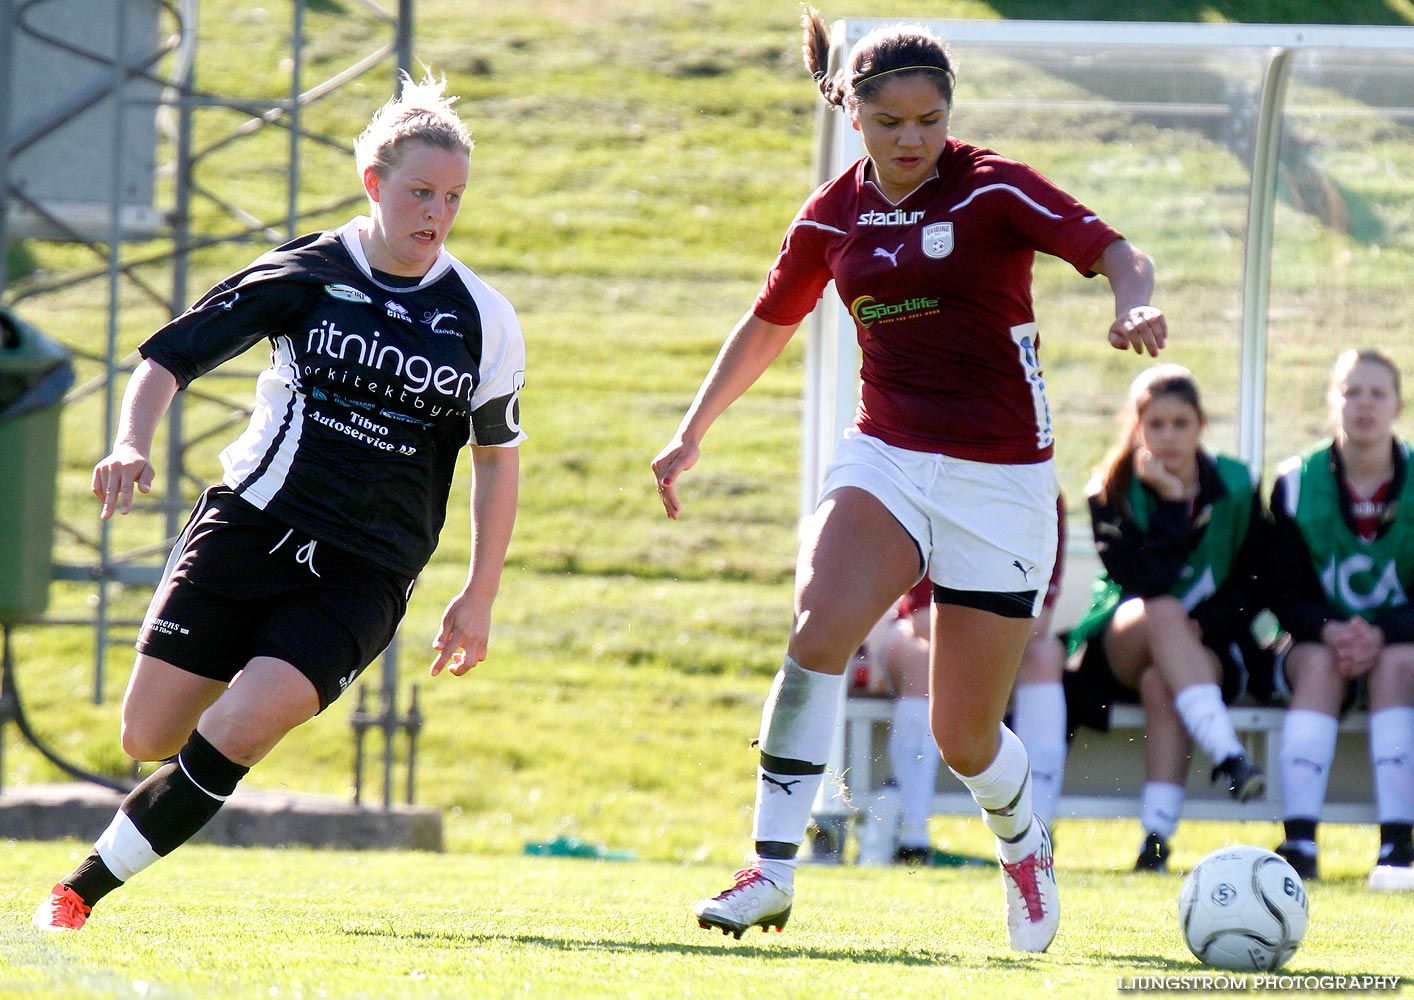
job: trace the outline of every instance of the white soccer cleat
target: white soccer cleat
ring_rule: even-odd
[[[1007,923],[1012,949],[1022,952],[1045,952],[1055,936],[1059,922],[1059,902],[1057,885],[1054,874],[1052,843],[1048,828],[1039,817],[1033,820],[1041,827],[1042,842],[1036,851],[1015,863],[1008,863],[1000,859],[1006,895]]]
[[[717,896],[699,901],[694,908],[700,928],[717,928],[739,940],[744,932],[752,926],[761,926],[764,933],[774,927],[781,932],[790,916],[793,894],[781,888],[761,874],[760,868],[752,867],[735,872],[735,885]]]
[[[1377,864],[1372,870],[1368,879],[1368,886],[1370,890],[1392,892],[1414,892],[1414,868],[1408,865],[1386,864]]]

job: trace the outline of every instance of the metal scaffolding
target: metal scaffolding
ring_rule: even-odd
[[[95,398],[102,415],[93,428],[92,454],[105,454],[112,439],[123,382],[138,360],[118,347],[129,309],[155,310],[163,318],[179,315],[191,302],[192,255],[224,243],[248,242],[262,249],[292,237],[363,201],[363,194],[314,205],[301,188],[302,168],[313,146],[352,152],[351,141],[310,128],[306,110],[370,73],[385,74],[388,96],[396,93],[399,73],[413,70],[413,0],[347,0],[384,40],[310,82],[307,57],[309,13],[329,9],[321,0],[288,0],[288,48],[279,70],[288,77],[284,95],[233,97],[211,92],[198,84],[203,56],[198,38],[200,0],[0,0],[0,308],[49,313],[48,303],[77,292],[91,303],[100,293],[107,305],[101,348],[95,330],[80,336],[53,331],[93,377],[79,378],[65,405]],[[93,629],[92,700],[106,699],[105,658],[109,646],[130,641],[140,621],[114,609],[113,587],[156,584],[168,550],[202,482],[188,470],[192,446],[248,416],[249,411],[202,389],[179,393],[169,412],[163,482],[146,503],[160,510],[160,527],[150,540],[120,549],[111,522],[57,523],[70,557],[54,562],[53,578],[92,589],[92,614],[45,616],[30,624]],[[251,168],[284,177],[284,200],[243,207],[207,177],[209,162],[242,147],[253,147]],[[83,263],[7,281],[10,260],[26,240],[63,242],[83,249]],[[44,190],[50,174],[60,174],[83,154],[103,159],[102,170],[85,170],[108,190],[79,204]],[[388,747],[398,726],[396,642],[383,657],[381,700]],[[57,147],[37,170],[31,163],[46,140]],[[198,231],[192,225],[198,214],[223,221]],[[385,763],[384,806],[390,803],[391,759]],[[54,81],[32,81],[46,70],[60,74],[63,93]],[[191,419],[201,407],[223,410],[222,416]],[[50,88],[26,103],[25,86]],[[165,184],[161,206],[152,195],[159,177]],[[281,131],[287,140],[276,147],[267,137]],[[41,71],[20,78],[26,65]]]

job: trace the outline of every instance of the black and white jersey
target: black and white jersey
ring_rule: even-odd
[[[326,543],[354,551],[408,578],[417,575],[435,548],[459,451],[464,445],[514,446],[524,439],[517,403],[525,368],[525,343],[512,305],[445,249],[418,284],[399,288],[378,280],[362,252],[359,217],[336,230],[307,235],[262,255],[245,269],[223,281],[143,344],[139,353],[171,372],[181,387],[266,338],[272,345],[270,366],[258,376],[255,406],[247,430],[221,453],[225,483],[252,505]]]

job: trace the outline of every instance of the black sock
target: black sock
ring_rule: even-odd
[[[62,884],[73,890],[90,908],[109,893],[123,884],[107,867],[94,850],[79,865],[70,875],[61,880]]]
[[[227,759],[198,732],[194,731],[180,753],[132,791],[120,807],[157,855],[164,857],[196,834],[218,811],[249,769]]]
[[[215,815],[249,769],[226,758],[198,732],[193,733],[181,751],[140,784],[124,799],[114,820],[95,844],[94,854],[73,874],[79,885],[66,881],[89,905],[194,836]]]
[[[1414,824],[1403,822],[1379,823],[1380,839],[1380,862],[1400,865],[1407,865],[1414,861]]]
[[[1284,820],[1284,836],[1287,841],[1305,840],[1314,842],[1316,840],[1317,820],[1313,819],[1301,819],[1293,818]]]

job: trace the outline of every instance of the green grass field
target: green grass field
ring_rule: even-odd
[[[748,304],[811,180],[816,97],[799,64],[795,3],[523,0],[511,3],[418,0],[417,56],[447,74],[476,137],[471,187],[450,248],[517,303],[530,350],[521,511],[496,614],[491,660],[463,679],[423,677],[438,616],[466,573],[465,487],[458,487],[439,554],[423,575],[401,634],[401,691],[418,682],[424,716],[417,801],[444,811],[446,856],[185,849],[113,899],[81,937],[38,940],[24,928],[39,896],[85,849],[81,844],[6,844],[0,869],[0,992],[5,996],[614,996],[1015,995],[1043,984],[1060,996],[1110,995],[1123,975],[1195,970],[1173,927],[1179,880],[1123,876],[1139,839],[1135,822],[1059,824],[1067,924],[1051,954],[1020,959],[1005,948],[994,871],[808,870],[788,932],[737,943],[695,929],[686,907],[725,886],[746,847],[759,708],[785,639],[796,538],[802,359],[799,343],[716,425],[703,460],[684,483],[685,519],[670,524],[656,504],[648,462],[670,435],[727,330]],[[1069,185],[1155,256],[1179,359],[1205,382],[1219,445],[1231,446],[1234,375],[1232,320],[1245,175],[1223,146],[1183,131],[1147,150],[1113,139],[1127,123],[1057,112],[1050,135],[988,103],[1014,83],[1064,102],[1078,93],[1074,81],[965,72],[957,127],[999,133],[996,144]],[[1279,443],[1315,435],[1334,331],[1414,346],[1407,126],[1365,123],[1312,146],[1315,158],[1388,228],[1378,239],[1323,230],[1283,202],[1272,372]],[[33,726],[66,758],[111,776],[129,772],[116,737],[132,627],[116,626],[95,701],[95,630],[82,625],[16,628],[17,670]],[[1044,262],[1037,269],[1065,489],[1076,492],[1110,436],[1114,404],[1136,365],[1103,347],[1104,292]],[[1410,901],[1368,896],[1359,885],[1373,857],[1374,830],[1356,826],[1322,830],[1330,881],[1313,890],[1313,932],[1292,968],[1331,973],[1412,973]],[[202,0],[200,85],[213,94],[282,95],[289,1]],[[33,241],[12,251],[8,293],[21,316],[92,356],[106,334],[105,278],[45,291],[46,280],[95,266],[89,251]],[[1160,0],[1121,11],[1152,20],[1414,24],[1410,0]],[[247,780],[255,787],[343,795],[352,787],[348,699],[287,739]],[[85,483],[104,449],[102,393],[88,393],[65,409],[57,559],[90,560],[98,528]],[[270,131],[208,158],[203,179],[230,201],[267,216],[283,205],[283,137]],[[860,0],[824,7],[825,15],[1113,18],[1111,3]],[[334,71],[386,38],[355,0],[310,3],[309,77]],[[309,126],[351,139],[386,93],[391,68],[309,109]],[[358,190],[351,161],[338,151],[311,150],[301,204],[319,206]],[[218,449],[235,434],[228,407],[191,404],[192,474],[213,478]],[[1180,869],[1226,842],[1275,843],[1277,828],[1187,823],[1175,844]],[[641,862],[614,864],[523,859],[522,845],[562,834],[635,852]],[[5,727],[4,787],[54,781],[62,775]],[[113,551],[162,547],[157,493],[111,534]],[[196,254],[190,297],[264,248],[264,239]],[[130,351],[164,317],[158,307],[124,284],[120,352]],[[55,584],[50,617],[90,622],[99,596],[91,584]],[[981,822],[938,818],[934,834],[950,850],[987,853]],[[147,588],[110,586],[106,595],[116,619],[141,615]],[[1209,196],[1173,203],[1171,177],[1210,177]],[[198,118],[201,140],[212,141],[243,118],[215,110]],[[249,377],[200,385],[211,396],[248,400]],[[231,232],[230,219],[199,201],[197,232]],[[1362,149],[1396,151],[1389,169],[1365,170]],[[100,374],[87,357],[78,363],[81,384]],[[142,276],[162,287],[170,276],[153,265]]]
[[[1176,920],[1179,877],[1136,876],[1095,858],[1125,858],[1135,838],[1131,823],[1059,823],[1063,926],[1045,955],[1017,955],[1006,946],[996,868],[873,869],[842,866],[804,868],[797,880],[796,908],[783,934],[752,932],[739,941],[696,928],[689,905],[730,875],[723,868],[657,861],[613,862],[464,853],[435,855],[188,847],[107,900],[80,935],[37,936],[24,926],[36,899],[32,871],[61,868],[78,845],[11,844],[0,877],[0,997],[387,998],[667,998],[947,997],[1008,998],[1035,992],[1070,997],[1111,996],[1124,978],[1170,976],[1197,982],[1206,974],[1183,946]],[[1337,870],[1310,891],[1311,930],[1284,973],[1303,976],[1409,976],[1414,915],[1405,897],[1370,895],[1359,882],[1364,871]],[[1275,831],[1267,825],[1191,824],[1184,832],[1180,862],[1187,864],[1233,837],[1264,843]],[[949,820],[939,824],[941,841],[959,853],[983,854],[989,849],[980,821]],[[1067,860],[1067,842],[1083,847],[1084,858]]]

